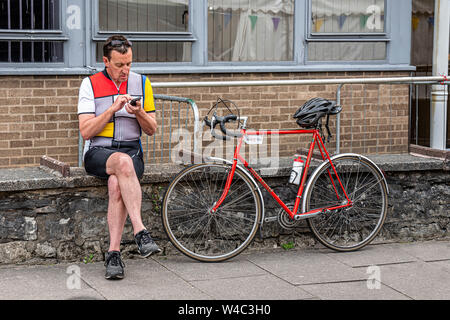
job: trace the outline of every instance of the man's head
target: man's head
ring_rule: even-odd
[[[107,39],[104,45],[103,50],[103,61],[109,75],[114,82],[119,83],[127,81],[132,61],[132,55],[131,42],[123,36],[119,35],[114,35]]]

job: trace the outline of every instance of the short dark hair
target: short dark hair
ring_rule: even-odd
[[[121,35],[113,35],[107,39],[103,47],[103,56],[107,57],[109,60],[111,57],[111,52],[114,50],[122,54],[128,53],[128,49],[132,47],[132,43],[125,37]]]

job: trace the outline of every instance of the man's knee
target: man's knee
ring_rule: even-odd
[[[107,163],[107,166],[111,168],[112,174],[130,176],[135,174],[134,166],[133,161],[130,156],[124,153],[114,153],[107,162],[111,162],[109,166]]]

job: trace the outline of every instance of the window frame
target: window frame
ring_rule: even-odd
[[[198,38],[194,36],[193,27],[193,19],[188,19],[188,31],[184,32],[146,32],[124,31],[119,32],[133,43],[140,42],[189,42],[193,44],[198,41]],[[103,63],[96,61],[96,43],[106,41],[109,37],[118,33],[117,31],[104,31],[100,30],[98,17],[100,12],[99,7],[99,0],[93,0],[91,6],[92,6],[91,27],[92,36],[89,45],[90,58],[89,59],[90,63],[89,66],[98,70],[104,67]],[[193,63],[191,62],[133,62],[133,68],[144,69],[149,66],[165,64],[166,65],[189,65]],[[188,0],[189,14],[192,15],[194,0]]]
[[[374,32],[366,33],[362,32],[342,33],[325,33],[313,32],[312,5],[312,0],[307,0],[307,17],[305,22],[307,33],[305,40],[307,44],[305,50],[305,65],[318,65],[316,64],[329,65],[342,64],[342,65],[355,63],[365,65],[374,65],[385,64],[389,65],[390,60],[389,57],[391,38],[390,36],[391,32],[390,28],[391,14],[389,5],[391,1],[384,0],[384,11],[383,32]],[[332,60],[334,61],[326,60],[310,60],[308,55],[310,43],[314,43],[315,42],[326,42],[349,43],[353,42],[357,43],[380,42],[386,43],[386,54],[385,59],[379,60],[356,60],[340,61]]]
[[[65,21],[63,13],[67,12],[67,0],[60,0],[60,6],[58,14],[59,20],[60,22],[59,29],[50,30],[38,29],[0,29],[0,41],[15,41],[38,42],[63,42],[63,62],[0,62],[0,73],[2,75],[1,69],[8,68],[30,69],[30,67],[34,69],[45,68],[59,68],[68,66],[67,57],[66,59],[67,43],[70,39],[64,21]]]

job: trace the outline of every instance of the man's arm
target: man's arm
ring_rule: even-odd
[[[138,121],[141,128],[146,134],[150,136],[154,134],[156,131],[157,127],[157,123],[155,113],[148,113],[143,109],[140,101],[138,101],[135,107],[134,107],[129,104],[128,103],[125,107],[128,113],[133,114],[135,114],[136,118]]]
[[[97,117],[93,114],[79,114],[79,129],[82,136],[84,140],[89,140],[94,137],[101,132],[106,125],[109,121],[113,115],[109,112],[110,108],[105,112]]]
[[[106,125],[117,111],[121,110],[126,103],[131,100],[131,96],[127,95],[120,95],[113,104],[113,105],[100,115],[95,117],[95,114],[79,114],[79,126],[80,132],[84,140],[88,140],[94,137],[102,131]]]
[[[152,88],[151,83],[148,77],[143,76],[144,85],[143,89],[145,98],[141,100],[138,104],[139,108],[138,112],[135,114],[138,121],[142,129],[146,134],[150,136],[155,134],[157,127],[157,123],[155,113],[155,107]]]
[[[155,134],[157,127],[157,123],[155,113],[147,113],[141,109],[142,110],[141,114],[136,116],[138,121],[141,126],[142,130],[148,135],[150,136],[154,134]]]

